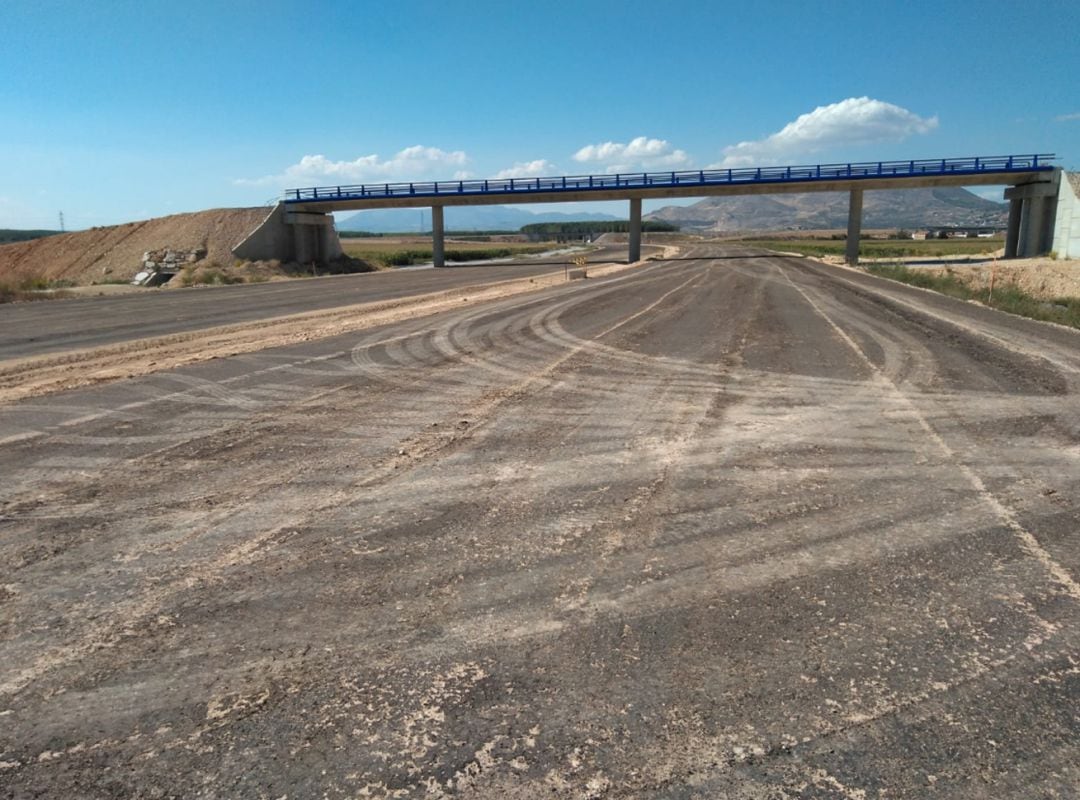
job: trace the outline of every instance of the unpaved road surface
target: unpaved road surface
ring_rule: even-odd
[[[1075,798],[1080,773],[1080,336],[846,270],[713,245],[677,260],[346,335],[0,406],[0,795],[7,797]]]

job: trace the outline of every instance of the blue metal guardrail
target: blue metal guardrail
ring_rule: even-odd
[[[290,189],[285,191],[283,199],[287,204],[355,199],[377,199],[413,196],[434,198],[455,195],[517,195],[522,194],[601,191],[622,188],[654,188],[778,183],[808,183],[841,179],[859,179],[974,175],[1054,169],[1050,162],[1056,158],[1052,153],[1003,156],[771,167],[526,178],[387,183]]]

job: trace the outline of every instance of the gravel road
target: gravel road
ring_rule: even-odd
[[[1080,776],[1080,335],[842,269],[712,244],[667,262],[347,335],[0,406],[0,796],[7,797],[948,798],[1076,798]]]

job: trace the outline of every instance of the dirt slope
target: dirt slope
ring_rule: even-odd
[[[67,280],[81,285],[116,279],[130,279],[139,269],[143,252],[164,248],[187,250],[201,248],[208,251],[203,263],[215,263],[225,266],[233,263],[232,249],[265,218],[270,209],[262,207],[248,208],[214,209],[104,227],[0,246],[0,282],[18,282],[26,279]]]

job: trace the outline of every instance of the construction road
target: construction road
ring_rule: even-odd
[[[1080,335],[816,262],[710,244],[668,261],[339,336],[0,406],[0,797],[489,798],[1076,798],[1080,777]]]
[[[6,306],[0,333],[0,361],[85,348],[259,320],[298,313],[336,308],[351,304],[376,302],[524,277],[563,272],[566,263],[550,259],[524,258],[510,261],[435,269],[393,269],[379,272],[217,287],[200,287],[194,290],[146,289],[136,294],[66,299],[49,303],[23,303]],[[598,247],[585,254],[589,263],[604,263],[625,256],[625,247]],[[660,252],[662,248],[646,246],[642,249],[645,257]]]

